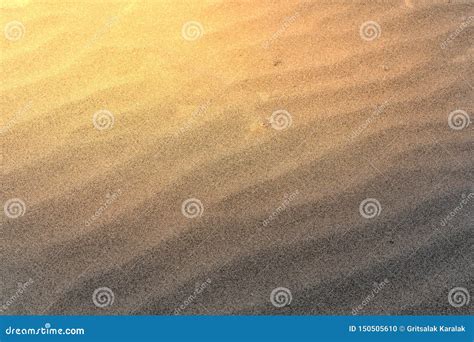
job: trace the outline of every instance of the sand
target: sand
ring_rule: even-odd
[[[1,151],[0,284],[0,314],[375,314],[473,314],[472,301],[451,306],[452,289],[461,288],[473,294],[473,144],[472,125],[474,72],[473,59],[474,6],[468,1],[106,1],[22,1],[2,1],[0,19],[5,34],[0,38],[0,147]],[[361,212],[361,203],[370,198],[376,213]],[[282,306],[270,293],[285,287]],[[183,212],[182,205],[190,198],[192,206]]]

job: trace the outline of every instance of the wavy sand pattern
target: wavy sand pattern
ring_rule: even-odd
[[[1,191],[0,300],[2,314],[471,314],[473,291],[473,126],[472,122],[474,73],[473,60],[474,7],[471,1],[171,1],[49,2],[24,0],[1,2],[0,105]],[[464,304],[451,305],[447,294],[455,287],[466,289]],[[282,297],[269,299],[273,289],[286,287]],[[187,199],[196,199],[183,213],[182,206]],[[372,199],[373,207],[360,207],[365,199]]]

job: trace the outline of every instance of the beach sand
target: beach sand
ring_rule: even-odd
[[[276,314],[473,314],[472,300],[452,305],[453,289],[460,288],[466,299],[473,293],[473,142],[472,126],[474,72],[473,63],[474,8],[471,1],[105,1],[21,1],[0,3],[0,23],[5,31],[0,40],[0,147],[1,153],[0,314]]]

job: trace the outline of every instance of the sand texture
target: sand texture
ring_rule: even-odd
[[[196,1],[18,1],[0,2],[0,24],[5,33],[0,38],[0,263],[0,310],[2,315],[23,314],[159,314],[289,315],[354,314],[473,314],[474,256],[473,116],[474,102],[474,1],[341,1]]]

